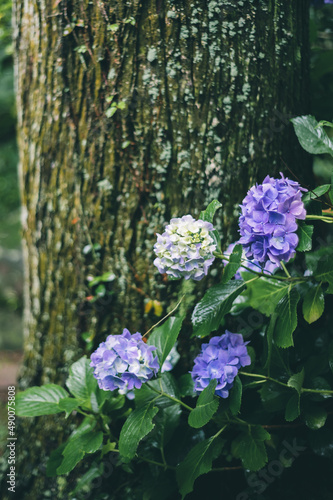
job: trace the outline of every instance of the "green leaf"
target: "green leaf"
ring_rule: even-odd
[[[47,462],[46,469],[46,476],[49,477],[53,477],[57,476],[57,469],[61,464],[63,460],[63,456],[62,453],[67,443],[63,443],[63,444],[53,451],[52,452]]]
[[[260,390],[261,399],[265,410],[271,412],[279,412],[285,409],[287,403],[290,398],[290,391],[283,387],[272,382],[266,382]]]
[[[66,390],[60,386],[55,384],[47,384],[40,387],[32,387],[18,394],[16,400],[16,414],[23,417],[32,417],[59,413],[63,411],[63,409],[59,407],[59,402],[63,399],[68,397],[68,394]]]
[[[331,341],[329,345],[328,353],[329,357],[329,365],[332,372],[333,374],[333,341]]]
[[[90,401],[90,397],[91,393],[95,391],[97,387],[97,381],[94,376],[92,367],[89,367],[90,361],[84,356],[76,362],[70,367],[69,372],[69,376],[66,382],[66,384],[70,392],[78,399],[82,401]]]
[[[321,246],[318,250],[310,252],[305,254],[306,267],[316,275],[317,269],[320,263],[323,264],[330,263],[333,258],[333,246],[329,245],[330,246]],[[332,274],[333,277],[333,271]]]
[[[103,414],[106,408],[106,414],[120,409],[124,406],[126,400],[125,396],[118,393],[115,394],[114,391],[105,391],[101,389],[97,388],[96,394],[97,398],[97,403],[100,410],[103,406]]]
[[[332,391],[332,388],[330,383],[324,378],[320,376],[317,376],[310,379],[308,384],[310,389],[321,390],[319,391],[325,390]],[[326,393],[314,393],[310,394],[307,394],[307,397],[315,401],[321,401],[332,397],[332,394]]]
[[[170,352],[176,341],[180,332],[182,324],[184,317],[176,317],[172,316],[163,325],[159,327],[154,329],[148,340],[147,344],[157,346],[157,353],[161,369],[165,360]]]
[[[333,123],[325,120],[321,120],[320,122],[319,120],[318,126],[322,126],[320,127],[326,126],[332,128],[333,128]]]
[[[285,420],[288,421],[293,421],[300,416],[300,397],[298,393],[296,393],[291,396],[287,403],[285,413]]]
[[[139,389],[135,389],[135,401],[136,407],[144,406],[156,398],[157,394],[156,391],[165,393],[175,398],[179,399],[180,395],[176,381],[172,374],[168,372],[164,372],[159,379],[151,380],[149,382],[149,387],[146,383]],[[156,407],[163,408],[175,404],[174,402],[165,396],[159,397],[156,401]]]
[[[88,284],[88,288],[89,286],[90,288],[94,286],[102,281],[102,277],[101,276],[97,276],[92,279],[91,280]]]
[[[310,324],[316,321],[320,318],[324,311],[325,304],[324,295],[321,285],[310,288],[306,294],[303,301],[303,307],[302,307],[304,319]]]
[[[331,180],[330,189],[328,193],[331,203],[333,203],[333,173],[331,176]]]
[[[270,434],[260,426],[251,426],[247,433],[243,432],[232,442],[232,452],[235,457],[241,459],[243,464],[244,468],[256,471],[262,468],[267,461],[267,455],[264,440],[270,440]]]
[[[125,101],[121,101],[117,104],[117,108],[121,110],[124,110],[126,107],[126,103]]]
[[[318,198],[322,196],[326,193],[331,189],[331,185],[329,184],[325,184],[327,185],[322,185],[315,188],[308,192],[302,196],[302,201],[306,203],[307,202]]]
[[[287,383],[288,386],[295,389],[298,393],[299,394],[301,393],[301,389],[303,384],[304,378],[304,370],[303,368],[300,372],[295,374],[290,377]]]
[[[199,219],[212,223],[213,223],[213,219],[216,212],[223,205],[217,200],[213,200],[203,212],[202,210],[199,216]]]
[[[196,306],[192,314],[192,321],[194,330],[193,334],[202,337],[210,334],[210,332],[216,330],[219,326],[225,314],[226,314],[230,311],[233,302],[245,288],[245,284],[243,280],[234,280],[222,285],[221,284],[211,287],[206,293],[201,301]]]
[[[74,469],[78,462],[84,457],[85,453],[93,453],[97,451],[101,446],[103,441],[103,434],[101,431],[97,432],[88,431],[88,432],[81,434],[81,433],[73,435],[68,441],[62,453],[64,458],[61,464],[57,469],[57,475],[65,474],[69,472]]]
[[[298,394],[293,394],[290,398],[286,405],[285,418],[288,421],[293,421],[300,416],[300,401],[301,389],[303,384],[304,378],[304,367],[300,372],[295,374],[290,377],[287,383],[288,386],[296,390]]]
[[[122,456],[126,458],[131,459],[135,456],[137,448],[140,442],[154,427],[152,420],[158,411],[158,408],[152,406],[152,402],[133,411],[129,416],[121,429],[119,441],[119,451]]]
[[[293,346],[293,339],[292,335],[297,326],[297,305],[300,299],[300,296],[296,289],[292,289],[292,285],[290,285],[287,293],[280,301],[277,306],[276,311],[278,318],[276,322],[274,333],[274,340],[279,347],[285,348]]]
[[[309,251],[311,250],[312,246],[312,238],[314,227],[315,226],[304,224],[306,223],[300,222],[298,225],[298,229],[297,233],[299,240],[298,247],[297,245],[297,250],[302,252]]]
[[[221,251],[221,238],[219,233],[215,228],[214,230],[209,232],[210,235],[213,239],[216,246],[216,251],[220,253]]]
[[[307,215],[317,215],[322,216],[322,204],[315,200],[311,200],[307,202],[305,202],[305,206]]]
[[[267,354],[266,361],[263,368],[267,369],[270,367],[272,352],[274,331],[277,319],[278,319],[278,315],[274,312],[273,311],[269,324],[267,328],[266,336],[267,344]]]
[[[329,154],[333,156],[333,145],[331,141],[326,133],[323,128],[319,127],[317,128],[318,124],[317,120],[311,115],[302,116],[291,119],[294,126],[295,132],[302,147],[308,152],[312,154]]]
[[[315,407],[310,407],[305,410],[302,414],[302,418],[307,426],[311,429],[313,430],[317,430],[324,426],[328,415],[326,410],[321,407],[317,406]]]
[[[180,396],[182,397],[191,396],[195,396],[194,383],[192,376],[188,373],[181,376],[178,381]]]
[[[117,107],[112,107],[112,106],[108,108],[105,113],[108,118],[110,118],[116,113],[117,109]]]
[[[104,284],[103,284],[98,285],[98,286],[94,292],[94,295],[97,297],[104,297],[106,292],[106,288]]]
[[[213,436],[195,445],[190,451],[183,461],[177,466],[176,474],[179,490],[182,496],[182,499],[193,490],[193,486],[195,481],[199,476],[209,472],[212,467],[212,462],[220,455],[223,444],[223,441]]]
[[[279,281],[261,277],[261,278],[250,283],[246,282],[247,288],[245,294],[248,298],[248,305],[269,317],[272,315],[278,303],[287,293],[290,285]],[[247,281],[247,278],[253,279],[253,275],[249,273],[241,273]]]
[[[326,293],[333,293],[333,261],[328,255],[324,257],[326,257],[319,261],[317,269],[315,274],[314,277],[317,281],[323,282],[327,282],[329,283],[329,287]]]
[[[119,25],[115,23],[116,24],[109,24],[107,25],[107,29],[110,31],[117,31],[119,27]]]
[[[242,245],[238,244],[236,244],[230,256],[229,257],[229,261],[227,265],[225,266],[221,283],[223,284],[228,282],[231,278],[233,278],[235,274],[239,268],[241,264],[242,254]]]
[[[66,455],[64,456],[60,466],[57,469],[57,474],[60,475],[65,474],[69,472],[74,469],[77,464],[81,461],[85,454],[84,451],[74,446],[67,448],[68,444],[66,447]]]
[[[93,432],[90,431],[85,433],[77,435],[76,433],[73,438],[70,440],[73,444],[75,440],[75,445],[86,453],[93,453],[97,451],[101,447],[103,440],[103,431]],[[63,454],[64,456],[66,452],[66,447]]]
[[[115,280],[116,279],[116,275],[112,272],[105,272],[101,277],[101,281],[106,282],[111,282]]]
[[[179,404],[175,403],[173,405],[165,408],[160,411],[154,421],[156,426],[155,430],[158,437],[158,448],[165,447],[169,443],[175,431],[179,426],[180,416],[181,418],[182,411]]]
[[[66,413],[66,418],[71,414],[73,410],[77,409],[80,405],[80,401],[74,398],[68,397],[65,398],[59,401],[59,408]]]
[[[207,424],[211,419],[216,412],[218,408],[219,404],[219,398],[215,394],[215,390],[217,383],[217,379],[212,379],[209,384],[201,393],[198,399],[195,409],[191,411],[188,418],[188,422],[190,426],[195,428],[199,428]]]
[[[82,435],[88,432],[92,432],[96,426],[97,423],[95,419],[93,419],[89,416],[90,417],[86,416],[82,422],[79,427],[74,430],[70,437],[71,438],[78,437],[76,436]]]
[[[93,466],[84,474],[80,477],[75,488],[71,493],[71,495],[75,495],[76,494],[82,490],[82,488],[89,486],[95,478],[101,477],[103,473],[103,463],[100,463],[99,466],[95,465],[91,465]]]
[[[233,415],[237,415],[239,413],[241,405],[242,393],[242,384],[240,379],[238,375],[234,380],[234,384],[229,394],[229,406],[230,410]]]

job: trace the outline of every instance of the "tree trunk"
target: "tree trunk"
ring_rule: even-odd
[[[216,219],[225,245],[237,237],[237,208],[250,185],[282,170],[287,174],[286,164],[306,183],[303,157],[289,122],[289,116],[307,112],[308,82],[308,1],[256,0],[135,1],[16,0],[14,9],[18,127],[25,277],[25,358],[20,381],[20,388],[50,382],[63,383],[68,365],[83,353],[82,333],[89,332],[97,343],[108,333],[120,333],[124,327],[143,332],[158,319],[158,310],[144,306],[151,300],[159,300],[165,309],[167,296],[178,297],[180,287],[176,284],[168,285],[153,266],[154,236],[172,216],[181,216],[189,212],[195,216],[215,197],[224,205]],[[41,498],[46,479],[37,466],[62,437],[63,419],[43,418],[34,423],[24,421],[21,425],[21,448],[29,447],[29,452],[20,458],[17,490],[26,492],[24,498]],[[97,291],[88,287],[89,276],[99,276],[106,272],[114,272],[115,280],[106,284],[106,295],[94,302],[89,297]]]

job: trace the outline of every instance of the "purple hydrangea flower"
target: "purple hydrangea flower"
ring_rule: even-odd
[[[134,388],[141,389],[142,383],[146,382],[156,375],[159,369],[159,365],[157,357],[153,357],[153,352],[157,347],[145,344],[140,333],[136,333],[132,335],[125,327],[121,335],[109,335],[104,343],[103,341],[96,350],[92,353],[90,366],[94,367],[94,375],[98,382],[100,389],[112,391],[118,389],[120,394],[126,394],[129,399],[134,399]]]
[[[243,249],[242,256],[242,264],[236,272],[234,276],[235,279],[241,279],[241,272],[245,271],[246,272],[249,268],[250,269],[257,272],[262,272],[267,273],[265,270],[264,271],[258,261],[254,260],[248,260]],[[229,245],[226,251],[222,253],[227,256],[231,255],[232,252],[235,246],[238,242],[236,242]],[[222,261],[225,267],[228,263],[228,260],[224,260]],[[244,269],[243,265],[247,267],[248,269]]]
[[[202,279],[208,273],[208,269],[215,259],[213,252],[217,249],[214,241],[208,232],[213,230],[213,224],[202,220],[196,220],[190,215],[186,215],[181,218],[176,218],[172,219],[162,235],[157,234],[157,241],[154,246],[154,250],[157,257],[154,262],[160,273],[165,273],[175,278],[179,278],[192,279],[198,281]]]
[[[285,178],[281,172],[281,179],[277,179],[267,176],[261,185],[253,186],[248,192],[241,205],[242,213],[239,219],[239,224],[241,237],[239,241],[243,246],[247,258],[259,262],[266,271],[271,272],[283,261],[287,262],[294,256],[298,243],[296,219],[305,219],[306,213],[302,199],[302,191],[307,191],[296,182]]]
[[[214,393],[223,398],[227,398],[229,394],[229,390],[232,388],[234,379],[236,376],[240,367],[243,367],[251,364],[250,356],[248,355],[246,346],[249,342],[245,342],[241,334],[234,334],[226,330],[225,334],[211,338],[209,342],[201,345],[201,352],[194,361],[194,366],[191,374],[195,384],[195,391],[200,392],[206,388],[212,379],[217,379],[217,385]]]

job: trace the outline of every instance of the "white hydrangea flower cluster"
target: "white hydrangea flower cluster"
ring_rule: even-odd
[[[165,273],[175,278],[179,278],[192,279],[198,281],[202,279],[207,274],[208,270],[215,258],[213,253],[216,249],[216,245],[209,233],[214,229],[211,223],[201,220],[196,220],[190,215],[186,215],[180,218],[175,218],[171,219],[169,225],[166,226],[165,231],[162,235],[157,234],[157,241],[154,247],[154,250],[157,257],[153,262],[161,274]]]

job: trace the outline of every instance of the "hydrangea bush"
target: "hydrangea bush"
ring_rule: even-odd
[[[245,485],[236,496],[236,500],[246,500],[262,493],[270,482],[266,482],[259,492],[256,480],[283,453],[292,437],[291,429],[302,428],[297,444],[298,448],[322,456],[329,452],[330,441],[326,423],[333,394],[333,334],[331,324],[323,314],[326,301],[333,292],[333,249],[321,240],[313,242],[314,222],[333,224],[333,183],[308,189],[280,173],[280,177],[266,176],[262,183],[252,187],[240,202],[239,239],[230,246],[221,241],[214,222],[218,220],[219,201],[215,200],[196,219],[189,214],[171,220],[157,239],[155,249],[156,280],[175,279],[201,281],[215,267],[215,285],[211,286],[208,278],[205,294],[180,297],[179,303],[170,305],[170,313],[146,333],[113,332],[100,345],[72,365],[65,388],[52,384],[27,389],[17,397],[17,415],[30,417],[63,412],[77,421],[79,426],[64,444],[51,454],[46,473],[50,476],[68,474],[78,465],[77,482],[69,498],[143,498],[147,500],[184,498],[197,488],[197,478],[213,471],[223,475],[223,485],[231,469],[244,469]],[[324,129],[313,117],[300,117],[293,120],[296,133],[302,146],[310,153],[333,153],[333,146]],[[99,489],[93,482],[111,453],[117,473]],[[292,462],[295,456],[284,458],[282,469]],[[318,321],[320,328],[311,326]]]

